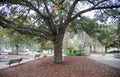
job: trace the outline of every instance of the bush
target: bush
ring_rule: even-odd
[[[115,50],[113,51],[107,52],[112,54],[116,53],[120,53],[120,51]]]
[[[76,54],[76,50],[71,50],[73,51],[69,51],[68,54],[70,56],[75,56]]]
[[[70,56],[86,56],[86,53],[84,51],[80,50],[72,50],[71,52],[71,50],[67,52],[67,55]]]
[[[71,46],[67,48],[67,55],[70,56],[75,56],[76,54],[76,50],[72,47]]]
[[[76,52],[76,56],[85,56],[87,55],[83,52],[85,51],[79,50]]]

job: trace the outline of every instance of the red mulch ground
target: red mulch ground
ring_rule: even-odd
[[[52,57],[48,57],[32,61],[25,63],[23,63],[19,65],[13,66],[9,68],[1,69],[0,72],[0,77],[120,77],[120,70],[103,64],[98,62],[96,62],[92,60],[85,57],[80,57],[74,56],[72,57],[65,57],[65,59],[63,63],[61,64],[55,64],[51,61],[53,61]]]

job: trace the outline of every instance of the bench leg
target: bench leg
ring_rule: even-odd
[[[10,63],[9,66],[10,68]]]
[[[17,63],[20,65],[20,62]]]

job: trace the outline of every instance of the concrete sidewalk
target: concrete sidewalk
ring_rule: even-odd
[[[120,69],[120,59],[114,58],[114,54],[107,54],[104,56],[101,54],[91,54],[91,56],[87,57],[93,60],[97,61],[110,66]]]

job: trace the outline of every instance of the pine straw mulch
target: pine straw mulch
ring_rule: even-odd
[[[66,57],[64,58],[64,62],[61,64],[54,64],[53,61],[53,57],[49,57],[43,58],[36,60],[31,61],[26,63],[23,63],[19,65],[14,66],[7,68],[1,69],[0,72],[0,77],[120,77],[120,70],[109,66],[92,60],[85,57],[73,56],[71,57]]]

